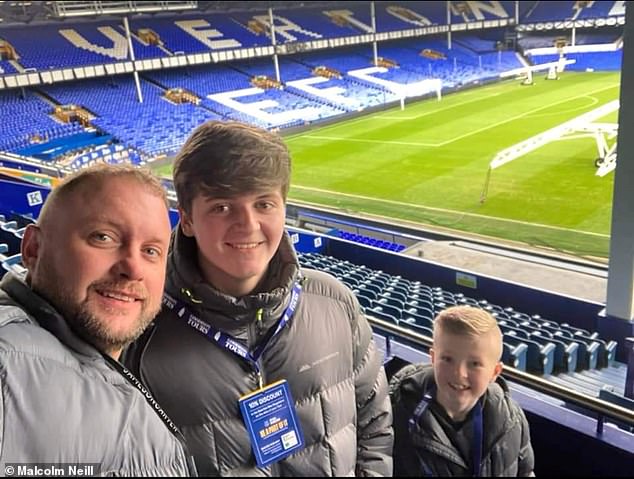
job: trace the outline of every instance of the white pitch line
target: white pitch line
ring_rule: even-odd
[[[547,112],[540,114],[535,115],[531,115],[530,118],[537,118],[558,115],[565,113],[570,113],[579,111],[584,110],[593,106],[599,103],[599,99],[593,96],[587,96],[587,98],[591,100],[590,104],[585,106],[577,107],[557,112]]]
[[[327,136],[317,135],[304,135],[303,138],[307,138],[324,140],[345,141],[351,142],[372,143],[377,143],[387,145],[392,145],[390,144],[399,145],[412,146],[433,147],[437,147],[439,144],[416,142],[408,142],[396,141],[378,140],[355,138],[348,138]]]
[[[535,112],[540,111],[565,102],[579,98],[585,97],[593,94],[619,86],[618,83],[607,87],[604,87],[569,98],[563,99],[554,103],[550,103],[541,107],[536,108],[504,120],[483,127],[464,134],[449,140],[439,143],[438,146],[444,146],[467,137],[513,121],[527,116]]]
[[[478,218],[493,220],[518,224],[529,226],[535,226],[547,229],[577,233],[604,238],[609,238],[609,235],[555,226],[504,218],[493,216],[434,207],[427,206],[404,202],[384,199],[333,191],[324,189],[293,184],[290,187],[294,188],[340,196],[356,199],[360,199],[402,206],[453,214],[460,216],[468,216]]]
[[[405,116],[393,116],[379,115],[375,118],[383,119],[398,120],[412,120],[421,118],[430,115],[434,114],[457,107],[465,105],[471,103],[488,99],[502,94],[506,92],[501,91],[486,96],[482,96],[458,103],[457,103],[433,110],[427,110],[422,113],[417,115]]]
[[[531,115],[531,114],[571,100],[584,97],[588,97],[592,94],[619,86],[619,84],[615,84],[607,87],[603,87],[595,90],[540,107],[525,112],[510,118],[483,127],[439,143],[409,142],[379,140],[356,138],[350,138],[334,136],[310,135],[301,134],[297,136],[287,138],[287,140],[293,140],[299,138],[308,138],[335,141],[342,141],[364,143],[378,143],[388,145],[392,144],[396,145],[426,147],[433,148],[445,146],[454,142],[475,134],[513,121]],[[443,110],[437,110],[421,114],[419,117],[438,112]],[[453,108],[450,105],[444,109]],[[497,93],[489,96],[499,95]]]
[[[343,125],[341,122],[321,127],[317,127],[319,131],[331,130],[341,127],[346,128],[350,125],[363,121],[374,120],[378,118],[383,119],[387,117],[370,114],[346,121]],[[412,117],[399,117],[399,119],[407,120],[410,119],[418,118],[456,107],[468,103],[499,95],[506,92],[501,91],[485,97],[478,97],[471,100],[451,105],[449,105],[439,109],[427,111],[419,115]],[[291,141],[296,139],[305,137],[302,133],[298,133],[285,137],[285,141]],[[467,95],[474,92],[482,92],[485,88],[489,90],[489,87],[484,87],[481,89],[476,89],[462,92],[463,95]],[[412,108],[422,107],[422,103],[415,99],[415,105],[409,107]],[[501,87],[497,84],[490,87],[493,88]]]

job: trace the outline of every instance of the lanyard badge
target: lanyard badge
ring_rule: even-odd
[[[286,457],[304,446],[304,439],[298,422],[293,400],[286,380],[282,380],[239,398],[239,404],[245,424],[251,440],[252,447],[258,467],[263,468]]]
[[[276,325],[256,348],[252,351],[239,341],[209,324],[189,311],[188,306],[164,292],[163,305],[170,309],[190,327],[218,346],[249,362],[257,373],[258,381],[258,389],[240,398],[239,404],[245,424],[251,440],[252,447],[258,467],[265,467],[284,458],[305,445],[291,395],[286,380],[282,380],[263,387],[263,377],[259,361],[270,341],[281,332],[290,321],[296,310],[301,292],[301,281],[297,281],[293,286],[289,303]]]

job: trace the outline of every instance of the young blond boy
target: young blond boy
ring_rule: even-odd
[[[432,365],[413,364],[404,367],[390,380],[390,392],[394,415],[394,476],[438,475],[443,476],[533,476],[534,456],[530,442],[529,427],[523,411],[511,397],[507,385],[501,377],[502,334],[495,319],[484,310],[468,306],[456,306],[441,312],[434,320],[432,358]]]

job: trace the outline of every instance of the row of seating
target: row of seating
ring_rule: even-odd
[[[415,330],[431,337],[434,317],[449,306],[464,304],[479,307],[488,311],[497,319],[504,336],[504,351],[503,360],[517,368],[541,375],[546,375],[604,368],[615,362],[617,342],[600,339],[598,333],[574,327],[566,323],[557,323],[540,317],[490,303],[483,299],[472,298],[460,293],[454,293],[438,287],[434,287],[359,265],[315,253],[300,254],[300,261],[303,266],[322,270],[332,274],[350,287],[367,313],[380,319]]]
[[[567,2],[561,1],[559,2],[536,2],[534,6],[526,12],[526,15],[522,17],[522,23],[547,22],[576,19],[580,20],[585,19],[591,19],[606,18],[611,14],[610,9],[616,10],[615,2],[607,2],[603,1],[595,2],[581,2],[571,1]],[[620,13],[624,16],[624,4]],[[613,12],[614,15],[620,12]]]
[[[0,242],[0,278],[2,278],[6,272],[12,271],[20,275],[24,274],[25,270],[21,263],[21,256],[19,253],[15,254],[9,254],[9,248],[7,244]]]
[[[138,152],[121,144],[112,144],[108,145],[103,145],[75,155],[68,157],[62,164],[74,170],[78,170],[94,163],[105,163],[114,164],[129,163],[135,165],[143,165],[144,162]]]
[[[353,233],[343,230],[336,230],[338,236],[344,239],[371,246],[392,251],[399,252],[405,249],[407,247],[403,244],[392,242],[393,241],[382,240],[364,235]]]
[[[564,56],[567,59],[575,60],[575,63],[566,66],[566,69],[577,71],[621,71],[623,49],[619,49],[614,51],[604,52],[569,53]],[[549,54],[545,55],[529,55],[530,60],[534,63],[538,64],[558,61],[560,57],[559,54]]]
[[[545,376],[556,375],[557,381],[591,381],[593,386],[596,382],[593,375],[600,369],[615,364],[616,341],[603,341],[597,333],[574,327],[566,323],[556,323],[534,315],[516,311],[511,307],[503,308],[482,299],[478,300],[459,293],[455,293],[370,268],[316,253],[299,253],[299,260],[303,267],[317,269],[331,273],[349,286],[355,294],[366,314],[413,330],[428,337],[433,336],[433,320],[439,312],[453,305],[465,304],[488,310],[497,319],[503,334],[503,362],[518,369]],[[24,272],[20,260],[19,249],[16,253],[14,244],[12,248],[0,236],[0,277],[7,271]],[[18,217],[8,220],[0,215],[0,231],[14,233],[19,239],[21,230],[33,219]],[[587,378],[581,374],[592,374]]]
[[[5,253],[11,256],[19,253],[24,230],[24,226],[20,226],[17,220],[7,220],[4,215],[0,215],[0,244],[3,244],[6,249]]]
[[[26,90],[22,93],[15,90],[6,92],[0,91],[0,143],[0,150],[13,151],[32,145],[36,141],[46,141],[73,134],[78,131],[78,125],[74,123],[64,124],[55,120],[51,115],[53,107],[32,91]]]

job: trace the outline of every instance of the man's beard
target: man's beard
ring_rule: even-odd
[[[98,314],[92,311],[88,300],[84,300],[76,309],[75,314],[69,314],[66,319],[71,328],[78,335],[104,353],[109,353],[115,351],[119,351],[126,347],[140,336],[160,310],[160,306],[148,311],[147,302],[145,302],[135,321],[129,325],[131,326],[123,331],[114,332],[106,319],[100,318]]]
[[[48,300],[51,304],[64,318],[71,328],[76,334],[102,352],[108,354],[119,351],[126,347],[141,335],[160,310],[161,304],[151,307],[147,293],[139,290],[139,295],[143,297],[141,310],[135,320],[130,322],[129,327],[121,331],[113,331],[112,325],[98,313],[94,311],[94,304],[91,308],[91,300],[87,298],[78,304],[70,292],[65,289],[60,282],[61,275],[52,274],[52,268],[44,267],[42,272],[45,277],[33,285],[35,291]],[[114,281],[100,281],[91,284],[88,290],[98,295],[97,290],[121,290],[130,291],[131,287],[128,282]],[[132,290],[137,291],[142,288],[138,286]]]

